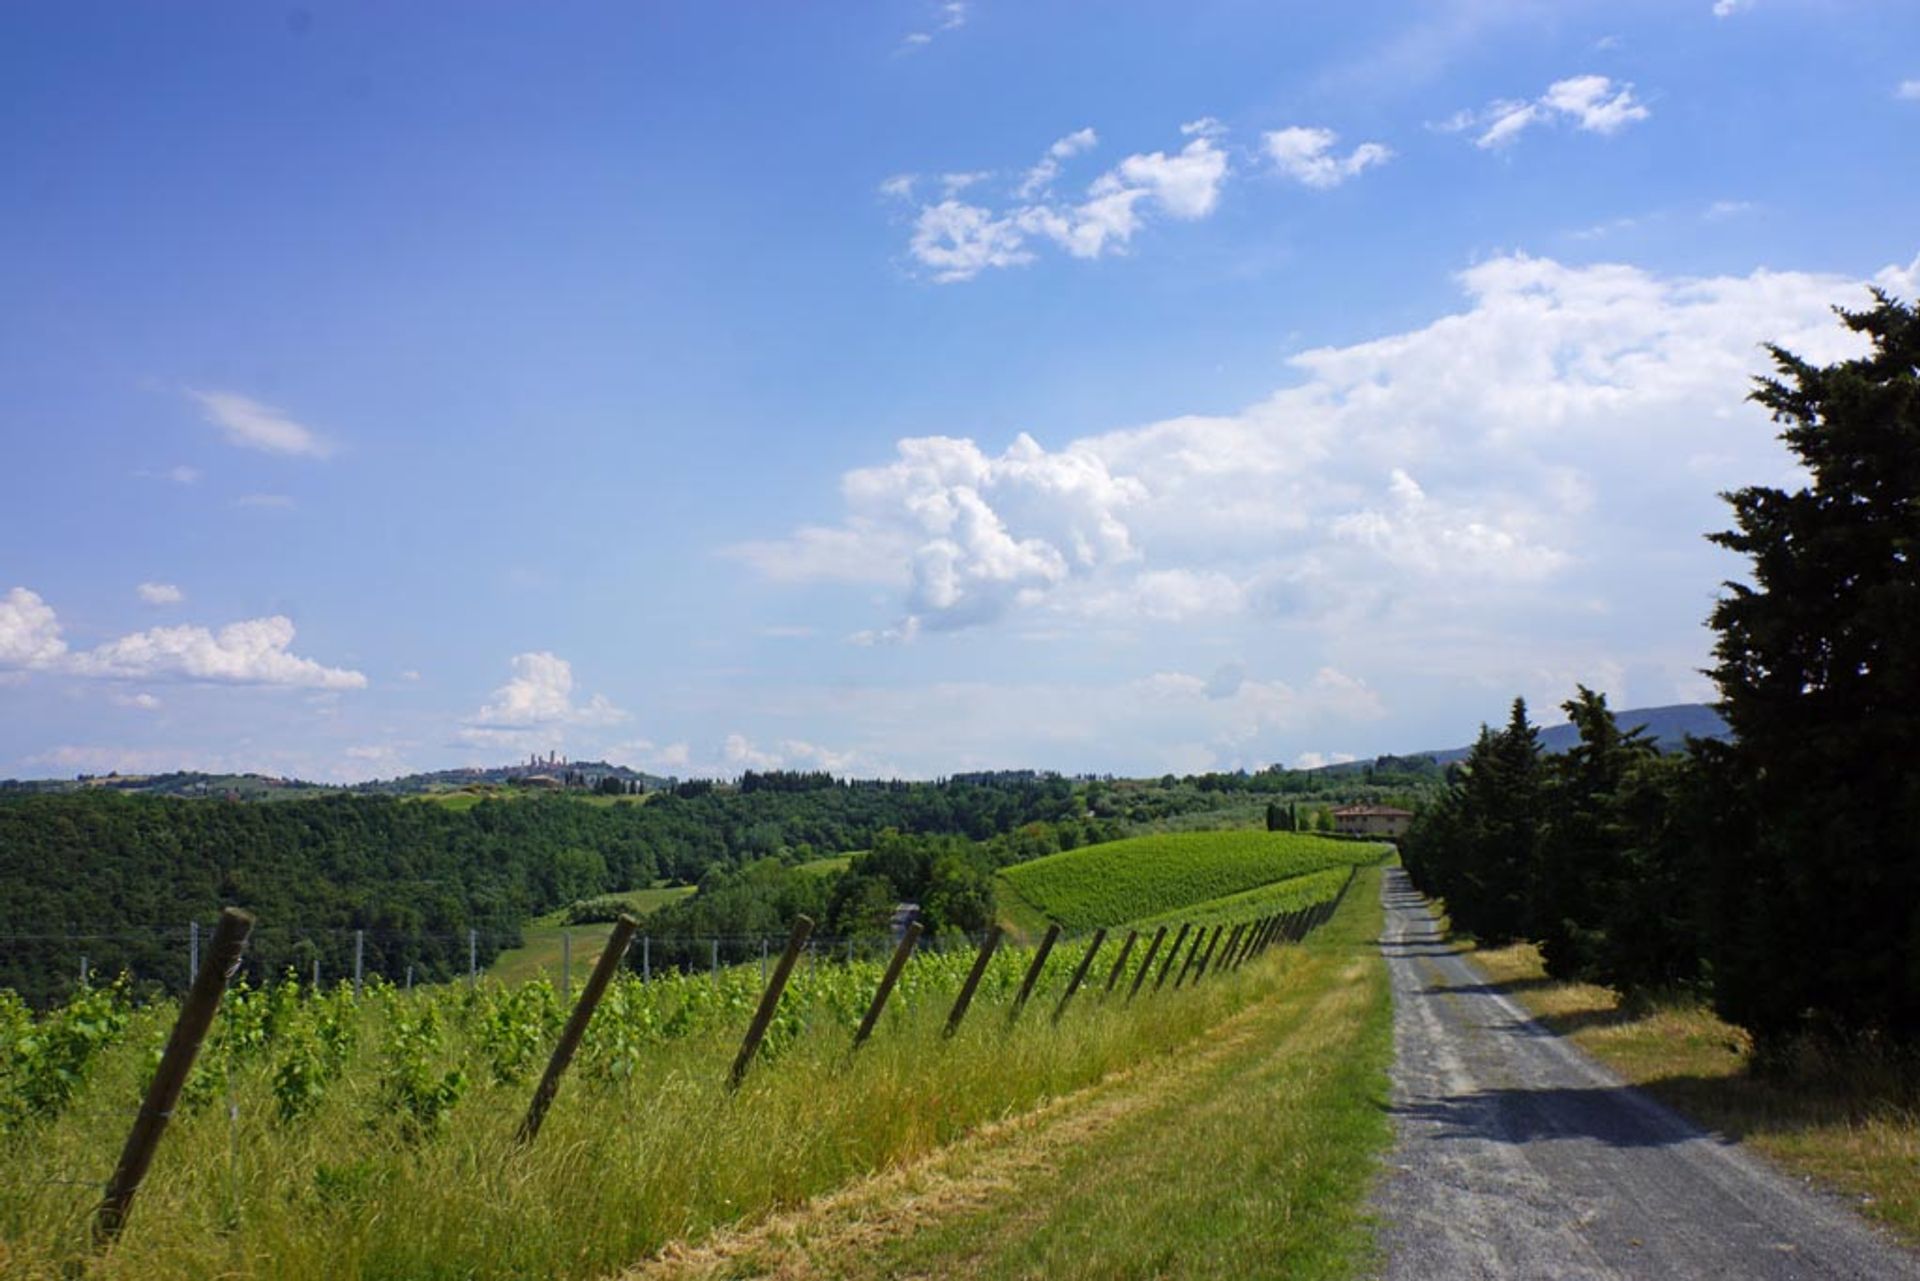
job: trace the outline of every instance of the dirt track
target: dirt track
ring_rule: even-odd
[[[1442,942],[1424,902],[1396,869],[1382,882],[1386,917],[1382,946],[1391,973],[1395,1003],[1394,1105],[1397,1141],[1378,1200],[1390,1281],[1494,1277],[1641,1278],[1920,1278],[1920,1259],[1885,1240],[1832,1199],[1803,1188],[1637,1091],[1531,1019]]]

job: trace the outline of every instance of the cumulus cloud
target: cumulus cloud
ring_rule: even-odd
[[[734,548],[735,557],[777,580],[869,584],[888,605],[848,627],[859,643],[902,643],[1018,617],[1070,635],[1076,626],[1284,628],[1355,663],[1507,683],[1554,653],[1554,671],[1592,670],[1581,656],[1631,643],[1676,680],[1705,659],[1700,626],[1715,584],[1733,571],[1699,535],[1727,521],[1716,491],[1756,482],[1791,482],[1792,464],[1763,413],[1744,399],[1774,340],[1819,362],[1853,353],[1858,341],[1834,323],[1829,306],[1863,302],[1861,282],[1789,271],[1689,279],[1607,264],[1580,267],[1514,254],[1460,272],[1461,307],[1415,329],[1294,355],[1289,384],[1235,413],[1176,417],[1050,444],[1023,434],[999,454],[968,438],[905,438],[890,459],[843,476],[839,519]],[[1876,277],[1899,292],[1920,262]]]
[[[291,456],[325,459],[333,452],[332,444],[313,430],[295,421],[283,412],[231,391],[189,389],[187,394],[201,406],[208,422],[220,428],[228,443],[240,447]]]
[[[1712,9],[1712,14],[1717,18],[1725,18],[1752,7],[1753,0],[1715,0]]]
[[[162,606],[178,604],[185,600],[185,593],[176,585],[163,583],[143,582],[138,585],[136,589],[139,598],[144,602],[151,605]]]
[[[1482,149],[1499,149],[1515,143],[1530,127],[1565,122],[1582,131],[1611,135],[1631,124],[1650,118],[1651,111],[1634,97],[1633,86],[1599,74],[1583,74],[1556,81],[1534,100],[1497,100],[1479,111],[1462,110],[1434,127],[1444,132],[1478,131],[1475,144]]]
[[[1898,86],[1895,93],[1896,98],[1907,101],[1920,101],[1920,79],[1908,79],[1902,81]]]
[[[161,627],[129,634],[83,652],[69,650],[54,610],[34,592],[16,586],[0,602],[0,670],[39,671],[78,677],[126,680],[171,679],[242,685],[286,686],[333,690],[365,688],[366,676],[356,671],[328,667],[288,651],[296,633],[293,622],[282,615],[233,623],[215,632],[199,626]]]
[[[231,623],[216,632],[200,626],[159,627],[123,636],[91,650],[70,655],[63,669],[77,675],[121,679],[171,678],[229,684],[287,686],[329,690],[362,689],[368,682],[361,672],[328,667],[288,651],[296,633],[294,623],[282,615]]]
[[[940,284],[969,280],[987,270],[1025,265],[1036,259],[1035,244],[1050,243],[1075,258],[1091,259],[1123,251],[1154,214],[1191,222],[1213,213],[1231,165],[1219,141],[1220,127],[1211,119],[1191,122],[1181,129],[1190,140],[1176,152],[1156,151],[1130,154],[1092,181],[1079,201],[1052,200],[1051,189],[1064,161],[1096,145],[1095,130],[1085,127],[1056,141],[1010,192],[1013,204],[1002,208],[959,200],[950,186],[941,200],[920,206],[909,241],[910,256]],[[903,176],[882,183],[882,190],[903,199],[910,197],[914,185]]]
[[[540,651],[515,654],[510,663],[512,675],[461,727],[461,740],[478,745],[521,748],[541,744],[568,728],[608,726],[626,720],[628,714],[597,693],[582,704],[574,701],[574,678],[570,662],[550,652]]]
[[[1324,189],[1335,187],[1371,167],[1384,163],[1391,158],[1392,152],[1382,144],[1370,142],[1359,144],[1343,158],[1333,151],[1338,134],[1326,128],[1296,126],[1266,133],[1263,141],[1267,154],[1282,173],[1310,187]]]
[[[26,588],[14,587],[0,601],[0,669],[40,669],[53,666],[65,656],[67,650],[55,612],[41,597]]]

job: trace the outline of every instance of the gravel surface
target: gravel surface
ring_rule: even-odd
[[[1530,1018],[1442,941],[1426,905],[1397,868],[1382,883],[1387,922],[1382,942],[1394,990],[1396,1058],[1392,1081],[1397,1143],[1376,1201],[1389,1280],[1436,1281],[1470,1278],[1920,1278],[1920,1257],[1889,1242],[1833,1198],[1796,1183],[1639,1092]]]

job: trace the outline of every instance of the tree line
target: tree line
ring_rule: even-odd
[[[184,984],[187,922],[210,922],[225,904],[251,909],[260,920],[251,950],[255,963],[270,974],[287,967],[337,976],[351,969],[355,931],[362,931],[366,973],[435,980],[467,972],[471,929],[479,964],[519,942],[522,922],[577,900],[665,880],[699,884],[766,860],[804,861],[819,854],[873,847],[883,832],[982,839],[1077,814],[1078,802],[1064,779],[1019,782],[708,792],[602,805],[564,796],[483,799],[466,809],[431,801],[345,793],[269,804],[130,795],[104,790],[0,798],[0,982],[37,1002],[60,999],[77,981],[76,951],[84,950],[96,975],[128,971],[171,988]]]
[[[1404,848],[1415,884],[1443,897],[1455,925],[1486,940],[1538,939],[1551,975],[1607,983],[1630,993],[1679,986],[1708,992],[1721,1016],[1753,1032],[1762,1063],[1806,1037],[1852,1043],[1920,1045],[1920,551],[1920,313],[1879,293],[1872,309],[1838,314],[1871,348],[1865,356],[1817,368],[1774,346],[1776,376],[1760,380],[1753,398],[1771,411],[1808,478],[1799,490],[1752,486],[1727,495],[1736,527],[1710,538],[1750,560],[1751,582],[1730,582],[1708,621],[1716,634],[1714,678],[1733,738],[1662,757],[1639,734],[1622,732],[1601,696],[1583,687],[1565,706],[1580,742],[1563,756],[1546,759],[1520,699],[1502,730],[1485,729],[1439,801],[1420,814]]]

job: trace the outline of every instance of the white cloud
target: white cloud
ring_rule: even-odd
[[[145,692],[139,692],[128,695],[116,695],[113,701],[120,706],[146,711],[159,710],[162,706],[161,700],[155,695]]]
[[[1418,328],[1294,355],[1289,384],[1235,413],[1177,417],[1046,445],[1024,434],[998,455],[969,439],[937,436],[901,440],[892,459],[845,474],[840,519],[734,549],[737,558],[783,581],[862,582],[880,592],[882,614],[848,624],[857,643],[899,643],[1012,618],[1060,635],[1126,625],[1151,636],[1205,618],[1207,636],[1265,627],[1339,657],[1342,670],[1501,683],[1537,666],[1576,674],[1628,647],[1658,669],[1635,687],[1662,690],[1705,659],[1700,624],[1715,584],[1735,570],[1700,535],[1727,522],[1717,490],[1792,479],[1791,463],[1764,414],[1745,399],[1771,340],[1821,362],[1858,348],[1827,309],[1864,300],[1860,282],[1787,271],[1693,279],[1611,264],[1575,267],[1517,254],[1480,263],[1459,274],[1463,306]],[[1920,273],[1919,261],[1876,277],[1891,289]]]
[[[1900,83],[1895,92],[1895,97],[1900,100],[1911,101],[1920,101],[1920,79],[1907,79]]]
[[[1629,124],[1650,118],[1650,110],[1634,98],[1632,84],[1617,83],[1605,75],[1584,74],[1555,81],[1540,97],[1532,101],[1498,100],[1480,111],[1462,110],[1434,127],[1446,133],[1480,129],[1474,143],[1482,149],[1498,149],[1512,144],[1529,128],[1558,121],[1571,123],[1575,128],[1604,135],[1614,134]]]
[[[1098,138],[1094,128],[1084,127],[1054,142],[1040,161],[1030,168],[1014,193],[1016,200],[1031,200],[1047,191],[1059,174],[1062,162],[1097,145]]]
[[[287,651],[295,636],[295,624],[282,615],[231,623],[215,632],[200,626],[159,627],[118,638],[91,650],[69,655],[62,669],[81,676],[121,679],[169,678],[232,684],[303,687],[333,690],[365,688],[366,676],[356,671],[332,668]]]
[[[598,693],[584,703],[574,702],[574,679],[570,663],[549,651],[516,654],[511,661],[512,676],[461,726],[460,739],[475,745],[521,749],[551,743],[565,728],[606,727],[627,720],[627,714]]]
[[[298,505],[292,497],[286,495],[262,493],[254,493],[240,496],[234,500],[233,506],[246,509],[275,510],[292,510]]]
[[[1216,207],[1219,191],[1228,171],[1228,158],[1210,135],[1197,136],[1173,156],[1162,152],[1129,155],[1114,170],[1097,181],[1089,192],[1097,197],[1123,191],[1140,190],[1153,197],[1171,217],[1192,221],[1209,215]]]
[[[136,590],[140,600],[150,605],[163,606],[182,603],[185,599],[185,594],[178,586],[171,584],[148,582],[141,582]]]
[[[1216,121],[1202,120],[1182,127],[1191,140],[1177,152],[1132,153],[1094,180],[1079,203],[1055,203],[1046,199],[1062,161],[1095,145],[1098,136],[1088,127],[1057,140],[1012,191],[1016,206],[1003,210],[955,199],[951,188],[940,201],[920,207],[909,242],[909,253],[939,283],[970,280],[985,270],[1025,265],[1035,260],[1032,241],[1050,241],[1073,257],[1089,259],[1124,250],[1154,211],[1178,220],[1195,221],[1212,214],[1231,167],[1226,151],[1216,142],[1220,129]],[[912,187],[889,179],[882,189],[907,195]]]
[[[890,176],[879,183],[878,190],[881,195],[891,199],[907,200],[912,197],[917,175],[909,173],[903,173]]]
[[[177,679],[231,684],[305,687],[332,690],[365,688],[366,678],[359,672],[329,667],[287,651],[296,631],[289,618],[276,616],[233,623],[215,632],[196,626],[161,627],[126,635],[86,651],[69,650],[54,611],[33,591],[16,587],[0,603],[0,667],[90,678],[119,679]]]
[[[0,599],[0,669],[37,669],[49,667],[60,661],[67,651],[55,612],[35,592],[16,586]]]
[[[203,407],[208,421],[219,427],[230,444],[271,453],[324,459],[333,452],[332,444],[311,429],[293,420],[281,411],[234,392],[214,390],[204,391],[189,389],[187,394]]]
[[[965,0],[943,0],[934,7],[935,22],[931,31],[915,31],[904,37],[904,44],[909,47],[923,47],[932,43],[937,34],[957,30],[966,25],[969,14],[969,3]]]
[[[1305,770],[1321,769],[1331,765],[1345,764],[1355,761],[1357,757],[1348,753],[1335,751],[1331,752],[1307,751],[1298,754],[1294,762],[1294,768]]]
[[[1589,74],[1566,79],[1551,85],[1541,101],[1548,107],[1573,119],[1581,130],[1610,135],[1630,123],[1647,119],[1651,113],[1644,106],[1634,101],[1631,85],[1622,85],[1616,90],[1608,76]]]
[[[1343,158],[1331,152],[1338,135],[1325,128],[1296,126],[1266,133],[1263,138],[1266,152],[1281,172],[1310,187],[1324,189],[1337,186],[1368,168],[1386,162],[1393,154],[1384,145],[1371,142],[1360,144]]]
[[[1711,13],[1717,18],[1726,18],[1752,6],[1753,0],[1714,0]]]
[[[1023,248],[1024,234],[1011,218],[996,217],[988,209],[950,199],[921,209],[909,247],[915,259],[934,272],[934,280],[944,283],[969,280],[985,269],[1021,265],[1031,261],[1034,255]]]
[[[1509,144],[1531,125],[1544,118],[1544,112],[1533,102],[1498,102],[1490,107],[1484,121],[1488,127],[1476,140],[1476,145],[1482,148],[1498,148]]]
[[[1711,203],[1701,214],[1701,218],[1706,221],[1718,221],[1741,216],[1755,211],[1758,207],[1752,202],[1740,200],[1719,200]]]

